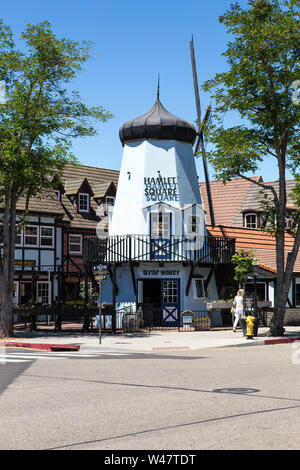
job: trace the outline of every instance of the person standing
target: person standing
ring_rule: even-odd
[[[239,289],[233,303],[233,311],[235,319],[234,322],[233,327],[233,331],[236,332],[236,328],[243,313],[243,299],[244,291],[241,289]]]

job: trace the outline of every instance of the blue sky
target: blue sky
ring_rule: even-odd
[[[37,0],[15,0],[1,4],[1,17],[12,27],[17,39],[28,23],[36,23],[48,19],[57,37],[65,37],[76,41],[89,40],[94,41],[93,57],[86,63],[85,70],[77,78],[74,85],[86,102],[95,105],[101,105],[115,116],[107,123],[97,125],[99,136],[74,141],[73,151],[82,164],[107,168],[119,169],[122,157],[122,148],[118,134],[120,126],[129,119],[143,114],[151,108],[156,98],[157,77],[160,73],[160,97],[163,104],[171,113],[193,122],[196,118],[193,84],[189,48],[189,42],[193,33],[199,85],[227,67],[223,55],[229,37],[224,26],[218,22],[218,18],[234,1],[222,0],[184,0],[52,0],[48,2]],[[277,170],[274,159],[270,158],[261,167],[260,173],[265,181],[277,179]],[[209,96],[201,92],[201,105],[203,113],[209,102]],[[204,179],[201,161],[197,160],[197,167],[200,181]],[[228,125],[234,125],[238,116],[230,115],[228,119]],[[238,0],[242,6],[247,6],[247,0]],[[210,168],[210,177],[214,178],[213,172]]]

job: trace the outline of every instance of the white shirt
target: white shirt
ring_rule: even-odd
[[[243,310],[243,296],[236,296],[234,300],[236,310]]]

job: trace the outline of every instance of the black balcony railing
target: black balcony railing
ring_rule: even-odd
[[[217,264],[231,263],[231,258],[235,252],[235,239],[219,237],[197,236],[193,237],[177,236],[172,236],[168,239],[153,238],[147,235],[122,235],[118,236],[111,236],[102,239],[94,238],[84,239],[84,261],[85,265],[89,265],[103,263],[128,262],[152,262],[156,261],[177,262],[210,263]]]

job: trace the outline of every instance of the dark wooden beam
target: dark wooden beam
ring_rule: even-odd
[[[195,264],[192,264],[191,267],[189,276],[186,288],[186,296],[190,295],[189,294],[191,284],[192,280],[195,267]]]
[[[113,282],[113,306],[112,323],[112,333],[116,333],[116,293],[116,263],[114,263],[112,272]]]
[[[136,282],[134,268],[132,263],[129,263],[131,275],[133,286],[135,296],[137,295],[136,286]]]
[[[108,265],[108,270],[110,278],[112,283],[114,282],[113,277],[113,272],[111,266],[112,265]],[[118,287],[116,281],[115,282],[115,288],[116,294],[117,296],[119,292]]]
[[[215,270],[215,266],[214,264],[211,268],[207,278],[204,284],[204,290],[207,297],[207,290],[210,283],[210,282]]]

